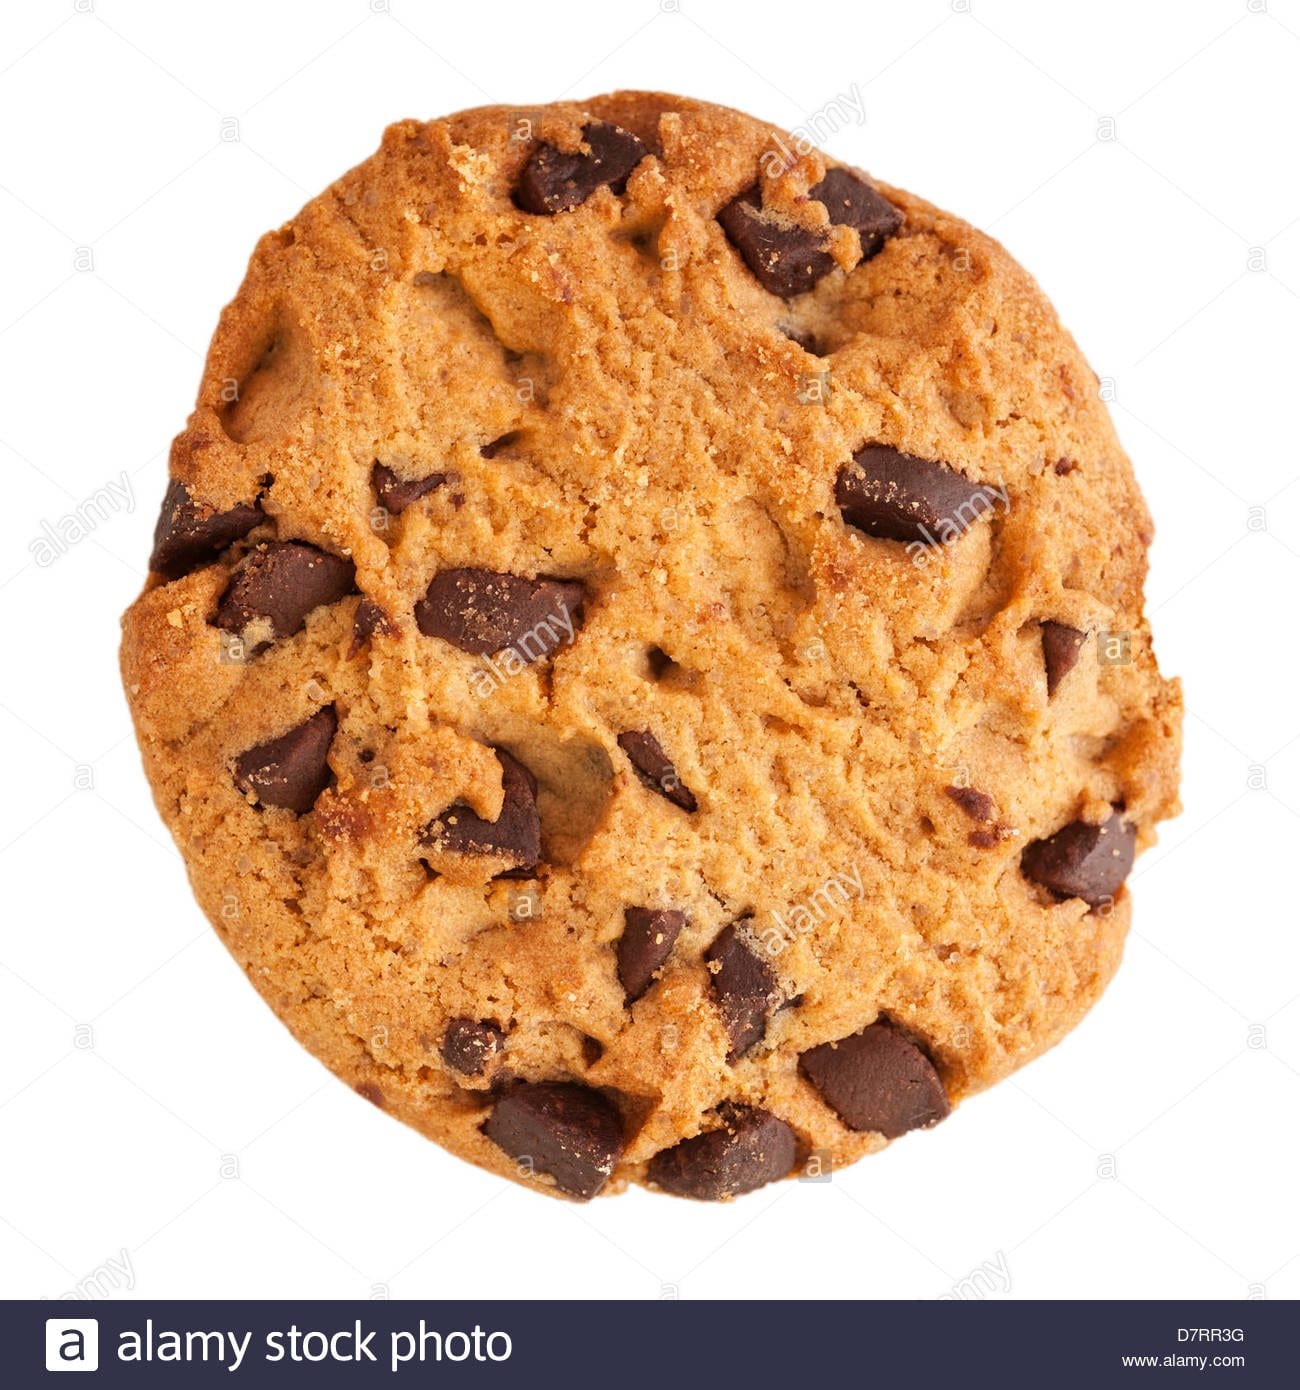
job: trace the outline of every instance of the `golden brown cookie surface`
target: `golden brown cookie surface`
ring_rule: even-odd
[[[844,1164],[926,1124],[1056,1042],[1094,1002],[1117,965],[1130,914],[1123,876],[1176,802],[1180,693],[1158,674],[1140,604],[1151,524],[1084,361],[1032,280],[990,239],[908,194],[833,165],[749,116],[684,98],[630,93],[529,111],[493,107],[388,129],[379,152],[262,240],[213,340],[196,410],[175,444],[149,586],[124,619],[123,671],[150,780],[205,911],[265,998],[306,1045],[368,1098],[474,1163],[577,1198],[640,1180],[689,1197],[729,1197],[784,1175],[814,1149]]]

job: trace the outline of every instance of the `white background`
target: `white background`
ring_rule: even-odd
[[[1300,3],[1235,0],[1156,3],[758,3],[415,4],[29,0],[0,10],[0,230],[0,416],[3,794],[0,798],[0,1294],[22,1296],[111,1291],[105,1260],[131,1267],[118,1296],[940,1296],[988,1265],[1008,1270],[1011,1297],[1300,1295],[1296,1165],[1300,1087],[1300,945],[1295,891],[1300,794],[1296,640],[1300,515],[1294,403],[1300,378],[1300,200],[1293,155],[1300,114]],[[1185,810],[1133,876],[1137,924],[1122,971],[1101,1005],[1063,1045],[949,1120],[820,1185],[787,1183],[721,1208],[635,1193],[581,1207],[544,1200],[451,1158],[360,1100],[293,1044],[201,919],[143,781],[116,672],[117,617],[141,585],[171,437],[185,420],[218,308],[234,293],[255,238],[372,150],[385,123],[495,101],[529,104],[634,85],[690,92],[793,126],[856,82],[868,119],[829,140],[831,152],[931,198],[998,236],[1038,277],[1114,394],[1116,420],[1158,522],[1149,596],[1162,666],[1187,684]],[[30,548],[43,531],[124,470],[137,499],[45,567]]]

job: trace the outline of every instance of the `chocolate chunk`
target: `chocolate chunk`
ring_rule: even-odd
[[[581,1047],[584,1061],[587,1067],[592,1067],[604,1056],[605,1046],[597,1039],[589,1035],[583,1035],[581,1042]]]
[[[888,1023],[878,1022],[843,1040],[818,1046],[800,1055],[799,1070],[851,1130],[879,1133],[891,1139],[915,1128],[929,1127],[948,1116],[949,1105],[941,1079],[923,1050]]]
[[[481,446],[479,452],[482,457],[488,459],[494,459],[502,452],[510,448],[523,437],[522,431],[511,431]]]
[[[635,135],[611,123],[595,121],[586,124],[581,132],[588,151],[566,153],[549,144],[542,143],[532,153],[522,169],[516,193],[516,201],[524,211],[539,214],[552,214],[571,210],[581,204],[602,185],[609,185],[616,194],[622,194],[628,176],[646,155],[646,148]]]
[[[640,998],[649,988],[667,959],[686,921],[684,912],[673,909],[654,909],[643,907],[627,907],[624,914],[625,926],[617,947],[618,974],[629,1004]]]
[[[1066,476],[1073,472],[1078,466],[1077,461],[1067,457],[1060,457],[1054,465],[1054,471],[1057,476]]]
[[[1088,633],[1048,619],[1041,624],[1043,656],[1046,674],[1047,690],[1049,698],[1053,695],[1060,681],[1074,668]]]
[[[240,504],[223,512],[195,501],[184,483],[174,479],[168,485],[154,533],[154,542],[149,567],[172,581],[213,560],[227,547],[243,537],[264,519],[264,514],[257,504]]]
[[[502,1048],[505,1036],[501,1028],[491,1021],[460,1017],[450,1020],[446,1027],[441,1046],[441,1057],[451,1068],[467,1076],[480,1076],[487,1062]]]
[[[717,219],[755,277],[767,290],[786,298],[808,291],[835,266],[824,231],[806,229],[763,207],[757,185],[742,193],[718,212]],[[810,190],[810,197],[823,203],[832,224],[852,226],[859,232],[863,261],[872,258],[903,223],[902,214],[868,183],[845,169],[834,168]]]
[[[357,1084],[354,1088],[356,1092],[378,1108],[384,1108],[384,1096],[380,1087],[374,1083],[364,1082]]]
[[[765,289],[787,299],[810,290],[836,263],[825,248],[826,238],[822,231],[808,229],[778,218],[761,207],[758,188],[748,190],[723,207],[717,214],[718,221],[750,270]]]
[[[503,804],[496,821],[485,821],[466,805],[457,802],[445,810],[424,830],[423,842],[450,852],[505,857],[514,861],[517,868],[532,871],[540,857],[540,821],[536,800],[537,782],[530,771],[501,748],[495,751],[502,768]]]
[[[870,259],[881,250],[886,240],[897,232],[903,221],[902,213],[890,203],[868,182],[842,168],[831,168],[819,183],[810,188],[810,196],[825,204],[831,223],[850,226],[859,232],[863,260]]]
[[[254,795],[261,806],[284,808],[300,815],[310,810],[330,779],[327,757],[338,723],[334,706],[324,706],[308,719],[285,734],[249,749],[237,757],[234,764],[235,780],[241,791]]]
[[[944,789],[946,795],[956,803],[967,816],[976,821],[985,822],[993,820],[995,815],[995,804],[992,798],[985,793],[970,787],[949,786]]]
[[[680,780],[674,765],[667,757],[657,739],[647,731],[628,731],[619,735],[617,741],[646,785],[659,792],[671,802],[689,812],[694,812],[698,805],[696,797]]]
[[[217,627],[238,632],[256,618],[269,618],[274,636],[281,639],[302,630],[309,611],[355,592],[354,569],[352,562],[302,542],[264,542],[248,554],[238,566],[219,603],[214,622]]]
[[[376,632],[386,635],[392,635],[395,629],[385,610],[371,598],[362,598],[358,604],[353,616],[353,637],[348,653],[349,660],[355,656]]]
[[[391,513],[398,514],[413,503],[446,483],[451,475],[441,472],[431,474],[423,478],[412,480],[401,480],[393,470],[376,461],[372,469],[372,483],[381,506]]]
[[[623,1127],[618,1109],[598,1091],[576,1083],[562,1082],[520,1083],[501,1096],[483,1127],[483,1133],[505,1152],[532,1171],[550,1174],[562,1191],[584,1200],[595,1197],[611,1173],[623,1149]]]
[[[549,578],[528,579],[478,568],[457,568],[440,572],[432,579],[424,599],[415,604],[416,623],[423,635],[440,638],[473,655],[488,655],[509,648],[528,664],[571,641],[582,618],[584,591],[581,582]]]
[[[1121,806],[1100,826],[1076,820],[1050,837],[1030,843],[1021,854],[1021,872],[1026,878],[1043,886],[1062,899],[1079,898],[1095,908],[1113,899],[1129,873],[1134,859],[1136,827],[1124,820]]]
[[[983,849],[990,849],[999,844],[1004,837],[1002,827],[995,827],[968,832],[967,841],[972,847]]]
[[[855,454],[853,464],[842,467],[836,480],[835,497],[845,521],[875,537],[932,545],[949,542],[962,534],[985,511],[992,507],[998,494],[994,489],[969,480],[943,464],[904,454],[888,446],[868,445]]]
[[[768,963],[760,957],[739,930],[736,923],[725,928],[708,949],[705,958],[711,968],[710,984],[731,1044],[726,1058],[732,1064],[764,1036],[768,1019],[781,1002],[776,974]]]
[[[738,1105],[721,1107],[722,1127],[692,1137],[654,1155],[649,1164],[648,1178],[670,1194],[702,1200],[722,1200],[753,1191],[789,1174],[795,1163],[797,1146],[795,1134],[788,1124],[765,1110]]]

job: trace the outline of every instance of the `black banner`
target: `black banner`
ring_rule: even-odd
[[[31,1301],[0,1304],[6,1383],[19,1388],[45,1382],[54,1373],[94,1374],[96,1386],[361,1386],[398,1384],[599,1387],[806,1385],[819,1376],[849,1374],[861,1385],[895,1376],[910,1386],[938,1385],[945,1376],[988,1376],[1004,1387],[1088,1388],[1128,1383],[1275,1386],[1298,1383],[1293,1350],[1297,1322],[1294,1303],[1244,1302],[617,1302],[349,1302],[153,1301],[108,1303]]]

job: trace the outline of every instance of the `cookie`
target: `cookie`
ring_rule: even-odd
[[[1131,910],[1125,876],[1176,804],[1181,694],[1159,675],[1141,605],[1151,523],[1086,364],[1032,279],[995,243],[959,220],[736,111],[669,95],[624,93],[530,110],[495,107],[389,128],[378,152],[262,240],[211,344],[195,411],[175,443],[145,591],[125,615],[121,664],[147,773],[201,905],[251,980],[300,1041],[367,1099],[467,1160],[541,1191],[581,1200],[635,1183],[689,1199],[728,1199],[800,1172],[843,1166],[945,1116],[1064,1037],[1117,969]]]

